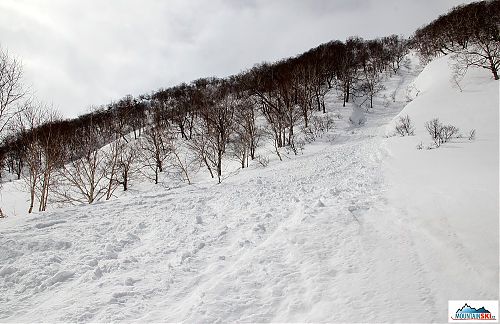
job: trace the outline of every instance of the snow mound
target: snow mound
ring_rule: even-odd
[[[463,80],[459,82],[460,88],[452,81],[452,68],[453,62],[449,56],[443,56],[429,63],[410,86],[413,91],[410,97],[414,98],[388,126],[388,133],[393,132],[395,123],[399,116],[409,115],[415,126],[417,138],[428,142],[424,123],[434,118],[438,118],[444,123],[453,125],[459,128],[466,137],[471,129],[476,129],[478,137],[495,139],[495,134],[498,134],[499,82],[492,79],[486,69],[471,68]]]
[[[414,241],[420,262],[424,263],[432,287],[428,294],[433,296],[440,309],[446,309],[446,300],[471,298],[484,299],[498,299],[499,185],[499,82],[494,80],[485,69],[470,69],[458,88],[451,79],[452,71],[450,58],[446,56],[430,62],[413,83],[420,92],[387,126],[386,133],[394,132],[394,126],[400,116],[409,115],[415,127],[415,136],[389,138],[386,143],[389,156],[384,162],[385,178],[388,185],[387,197],[394,220],[407,223],[409,239]],[[424,125],[435,117],[444,123],[459,127],[461,136],[453,139],[437,148],[433,148],[432,141]],[[476,132],[475,139],[468,140],[469,134],[474,128]]]

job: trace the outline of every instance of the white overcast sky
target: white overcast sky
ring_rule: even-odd
[[[71,117],[87,111],[90,105],[104,104],[128,94],[137,95],[204,76],[226,76],[251,67],[256,63],[295,55],[330,40],[337,39],[344,40],[349,36],[356,35],[366,38],[396,34],[410,35],[414,30],[455,6],[469,0],[209,0],[0,0],[0,46],[24,61],[25,81],[42,101],[52,104],[66,116]]]

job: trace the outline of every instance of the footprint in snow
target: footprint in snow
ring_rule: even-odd
[[[14,273],[20,269],[14,267],[8,266],[6,266],[1,269],[0,270],[0,277],[4,277]]]
[[[316,204],[316,207],[322,208],[327,206],[321,201],[323,200],[319,199]]]
[[[39,223],[34,226],[35,228],[40,229],[50,227],[59,224],[66,223],[66,221],[64,220],[55,220],[50,222],[44,223]]]
[[[69,271],[61,271],[57,273],[54,276],[48,280],[47,285],[50,286],[51,286],[59,282],[64,282],[70,279],[74,276],[75,272]]]
[[[336,196],[341,192],[336,188],[332,188],[334,189],[330,189],[329,191],[331,195]]]
[[[255,227],[254,227],[253,231],[259,233],[265,233],[266,231],[266,229],[264,225],[263,224],[259,224]]]
[[[129,277],[124,281],[124,285],[128,286],[132,286],[137,282],[141,280],[139,279],[134,279],[130,277]]]

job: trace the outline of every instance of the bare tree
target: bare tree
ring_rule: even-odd
[[[109,200],[112,196],[119,184],[118,176],[119,170],[119,160],[126,143],[123,139],[118,139],[117,139],[109,144],[104,150],[105,158],[104,162],[104,166],[108,172],[106,172],[106,177],[107,185],[105,197],[106,200]],[[121,141],[125,142],[125,144]]]
[[[254,101],[261,111],[267,122],[269,127],[269,132],[273,135],[275,144],[279,148],[285,146],[286,138],[286,123],[284,106],[280,100],[279,92],[277,91],[278,73],[275,66],[268,64],[263,64],[253,68],[246,79],[247,87],[255,97]]]
[[[432,139],[437,147],[438,147],[442,144],[442,140],[441,133],[443,125],[442,124],[439,120],[438,118],[435,118],[430,121],[426,122],[425,126]]]
[[[447,142],[454,137],[456,137],[459,131],[459,129],[455,126],[451,125],[447,125],[442,127],[441,134],[442,142],[445,143]]]
[[[499,80],[500,56],[500,37],[498,20],[500,20],[500,6],[498,1],[489,1],[480,1],[454,7],[447,15],[442,15],[432,22],[416,31],[412,41],[414,47],[418,49],[421,56],[427,61],[438,55],[452,53],[456,63],[466,70],[470,65],[490,70],[495,80]]]
[[[38,190],[44,178],[44,150],[42,134],[38,130],[45,121],[46,113],[41,104],[29,102],[23,110],[22,114],[18,114],[16,120],[16,127],[20,134],[20,141],[24,147],[23,152],[23,160],[26,165],[26,172],[23,177],[29,192],[30,201],[28,213],[32,213],[35,202],[38,198],[42,202],[44,199],[40,195]],[[42,192],[45,197],[45,187]]]
[[[61,118],[58,112],[52,109],[45,108],[46,121],[39,129],[40,134],[39,141],[43,151],[43,162],[42,167],[43,171],[43,175],[41,182],[39,205],[39,211],[44,211],[46,210],[52,185],[54,184],[55,180],[53,176],[54,172],[64,163],[64,156],[65,152],[64,145],[65,140],[61,134],[61,130],[58,123]]]
[[[231,84],[227,81],[214,80],[207,87],[207,99],[201,113],[208,141],[208,152],[207,157],[212,166],[216,171],[219,183],[221,182],[222,174],[222,159],[224,155],[231,136],[234,130],[234,114],[238,99],[231,91]]]
[[[394,35],[390,35],[390,36],[382,38],[382,43],[384,47],[390,62],[390,66],[395,75],[401,67],[401,64],[409,51],[408,41],[401,36]]]
[[[303,128],[303,132],[305,137],[305,141],[310,143],[315,141],[316,139],[322,137],[326,133],[334,129],[335,125],[333,118],[329,114],[325,114],[320,116],[316,115],[312,117],[309,126]]]
[[[381,91],[385,89],[382,83],[382,75],[377,70],[375,66],[369,62],[363,69],[363,78],[360,83],[358,90],[360,95],[366,98],[365,101],[369,99],[369,108],[373,108],[373,98]]]
[[[401,136],[413,136],[415,128],[414,127],[408,114],[405,116],[400,116],[396,124],[395,129],[397,133]]]
[[[102,151],[96,150],[89,150],[83,157],[68,164],[63,166],[59,171],[59,175],[63,180],[57,190],[57,194],[61,200],[59,202],[80,203],[86,203],[90,204],[101,199],[106,195],[107,189],[105,181],[106,177],[105,166],[105,157]]]
[[[467,36],[467,45],[457,49],[454,56],[456,60],[457,64],[467,67],[474,66],[490,70],[495,80],[499,80],[500,56],[500,39],[499,26],[498,22],[500,18],[500,6],[497,1],[487,1],[479,3],[474,3],[460,9],[461,15],[459,24],[464,24],[468,30],[461,33]]]
[[[168,158],[172,151],[172,142],[173,136],[168,128],[163,128],[159,126],[152,126],[145,131],[140,139],[141,151],[141,161],[146,168],[154,172],[154,181],[157,185],[159,181],[159,173],[163,172],[165,160]]]
[[[14,174],[18,180],[20,180],[25,165],[24,160],[24,154],[25,148],[21,138],[22,130],[18,128],[19,126],[18,122],[16,117],[10,127],[12,129],[8,135],[4,138],[3,143],[3,149],[5,157],[5,163],[8,172]]]
[[[215,160],[210,154],[211,152],[209,148],[210,142],[207,134],[204,129],[201,125],[196,125],[193,129],[192,139],[187,143],[188,148],[194,152],[201,164],[205,165],[211,176],[211,178],[214,178],[214,175],[210,161]]]
[[[70,139],[68,145],[69,147],[66,158],[67,163],[62,164],[58,173],[59,183],[55,191],[55,193],[61,203],[86,203],[90,204],[105,197],[109,187],[106,179],[110,179],[110,171],[105,150],[100,148],[98,139],[102,136],[97,120],[91,120],[89,124],[79,130],[74,137]]]
[[[245,97],[240,98],[235,110],[235,136],[232,141],[233,151],[235,155],[241,163],[243,169],[245,165],[245,160],[248,167],[248,158],[255,159],[255,153],[261,137],[262,131],[256,124],[256,117],[257,111],[256,106],[251,97]]]
[[[230,143],[232,155],[238,160],[240,164],[242,169],[246,166],[248,166],[249,152],[248,145],[245,139],[240,132],[237,131],[237,132],[233,138],[231,139]]]
[[[191,175],[199,170],[200,166],[200,162],[199,159],[194,151],[190,150],[186,147],[177,143],[177,145],[172,148],[172,153],[168,159],[171,170],[177,174],[181,179],[183,181],[191,185]]]
[[[129,182],[131,178],[136,172],[138,170],[137,161],[139,156],[138,152],[140,148],[137,142],[131,142],[126,145],[123,145],[119,155],[118,165],[119,173],[118,183],[123,186],[123,191],[127,191],[129,186]]]
[[[5,131],[9,124],[19,112],[21,108],[16,104],[25,96],[26,92],[22,84],[22,75],[23,75],[21,62],[15,58],[10,57],[7,51],[0,48],[0,141],[5,137]],[[4,216],[0,205],[0,217]]]
[[[343,102],[343,106],[351,100],[352,92],[358,78],[358,70],[360,63],[366,55],[364,52],[364,39],[357,37],[351,37],[347,39],[342,51],[339,55],[341,59],[338,70],[337,80],[337,88],[341,95]]]
[[[0,136],[4,135],[3,133],[9,123],[20,111],[20,107],[16,105],[26,94],[26,92],[21,82],[23,73],[21,62],[14,58],[10,57],[8,53],[0,48]]]
[[[428,122],[426,122],[425,126],[437,148],[442,144],[448,142],[452,138],[458,134],[459,130],[458,128],[452,125],[444,125],[439,121],[440,120],[436,118]]]
[[[470,129],[469,135],[468,137],[469,141],[475,140],[476,136],[476,131],[477,130],[473,129],[471,131]]]

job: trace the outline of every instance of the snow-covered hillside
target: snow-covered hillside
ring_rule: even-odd
[[[447,308],[445,300],[470,299],[498,299],[499,279],[498,265],[499,241],[499,82],[491,79],[486,70],[471,69],[460,84],[462,91],[451,82],[453,61],[446,56],[429,63],[413,84],[420,94],[402,110],[400,116],[409,115],[415,126],[415,136],[390,138],[387,142],[389,157],[384,160],[385,179],[388,186],[387,194],[388,216],[392,221],[400,222],[407,232],[408,239],[422,264],[428,281],[428,292],[440,310]],[[459,128],[463,138],[456,138],[436,149],[426,149],[433,143],[425,127],[425,122],[437,117],[445,124],[451,124]],[[474,140],[467,139],[474,128],[477,132]],[[395,119],[387,128],[388,133],[394,131]],[[422,142],[422,150],[415,149]]]
[[[377,99],[375,108],[361,117],[362,109],[342,108],[332,92],[329,98],[328,111],[340,114],[333,141],[324,139],[306,147],[303,155],[273,162],[266,168],[256,165],[226,179],[219,185],[203,181],[174,190],[155,189],[136,195],[86,206],[79,206],[23,217],[10,217],[0,223],[0,321],[117,321],[260,322],[277,321],[382,322],[446,322],[449,299],[498,299],[498,82],[491,80],[487,71],[471,70],[462,83],[463,93],[450,84],[447,57],[430,63],[415,80],[415,67],[387,80],[385,96]],[[475,140],[455,139],[436,149],[426,150],[431,140],[424,127],[425,122],[435,117],[459,127],[464,134],[474,128],[478,132]],[[411,137],[391,136],[398,114],[411,116],[416,128],[416,135]],[[405,107],[408,87],[411,81],[420,94]],[[367,119],[363,126],[354,126],[348,121],[351,116]],[[424,150],[415,149],[422,141]]]

